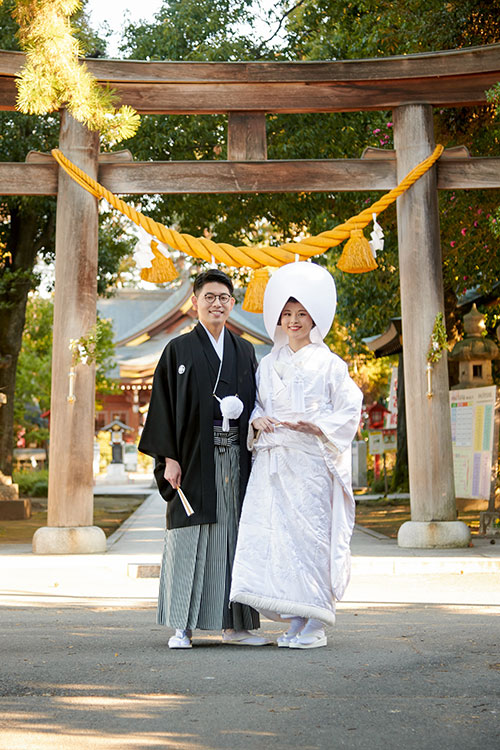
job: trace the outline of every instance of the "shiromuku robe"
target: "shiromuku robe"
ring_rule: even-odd
[[[360,421],[362,393],[350,377],[346,364],[323,344],[309,344],[294,353],[287,344],[263,359],[257,373],[257,401],[250,420],[266,415],[281,421],[296,422],[300,420],[314,423],[322,430],[323,438],[278,426],[271,432],[258,432],[256,440],[251,427],[249,431],[249,447],[254,447],[255,457],[243,505],[234,564],[230,599],[266,612],[315,618],[332,625],[335,620],[335,600],[342,598],[350,576],[350,541],[354,524],[355,507],[351,484],[351,445]]]
[[[215,419],[222,419],[217,400],[212,396],[220,361],[202,325],[198,324],[192,331],[174,339],[166,346],[155,372],[151,399],[147,418],[139,445],[139,451],[155,457],[155,475],[160,493],[167,502],[167,529],[183,527],[216,522],[216,495],[213,428]],[[240,501],[243,497],[250,472],[251,456],[246,445],[248,419],[255,403],[255,374],[256,364],[254,350],[250,343],[224,329],[224,356],[217,392],[220,398],[237,393],[244,406],[242,414],[236,424],[240,429]],[[181,486],[194,511],[193,516],[187,516],[177,493],[164,478],[165,457],[174,459],[180,464],[182,472]]]

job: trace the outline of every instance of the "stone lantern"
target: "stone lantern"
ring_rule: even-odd
[[[102,431],[110,431],[110,440],[112,452],[112,462],[108,465],[106,473],[105,481],[127,481],[127,477],[124,464],[124,441],[123,437],[125,432],[131,432],[133,428],[122,422],[116,416],[111,422],[102,428]]]
[[[459,370],[459,382],[450,389],[457,390],[468,388],[489,386],[493,385],[492,370],[492,361],[500,358],[499,348],[494,341],[483,336],[485,326],[484,321],[485,317],[478,311],[475,302],[469,313],[464,316],[464,322],[465,336],[461,341],[457,342],[449,355],[449,359],[458,362]]]

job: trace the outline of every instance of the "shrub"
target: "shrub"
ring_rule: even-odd
[[[19,485],[19,492],[21,496],[36,497],[46,497],[48,493],[48,469],[38,470],[13,472],[13,482]]]

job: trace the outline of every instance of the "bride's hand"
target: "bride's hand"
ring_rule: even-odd
[[[290,429],[308,434],[319,436],[319,437],[323,435],[322,430],[314,424],[309,422],[303,421],[299,421],[295,423],[289,422],[281,422],[282,426],[286,427]]]
[[[274,432],[274,425],[279,424],[278,420],[271,417],[264,416],[264,417],[254,419],[252,423],[253,428],[257,431],[270,432]]]

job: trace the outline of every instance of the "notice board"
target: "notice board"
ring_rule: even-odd
[[[462,498],[489,499],[491,491],[492,473],[497,464],[498,446],[494,444],[495,422],[496,386],[484,387],[450,391],[451,422],[455,488],[455,495]]]

